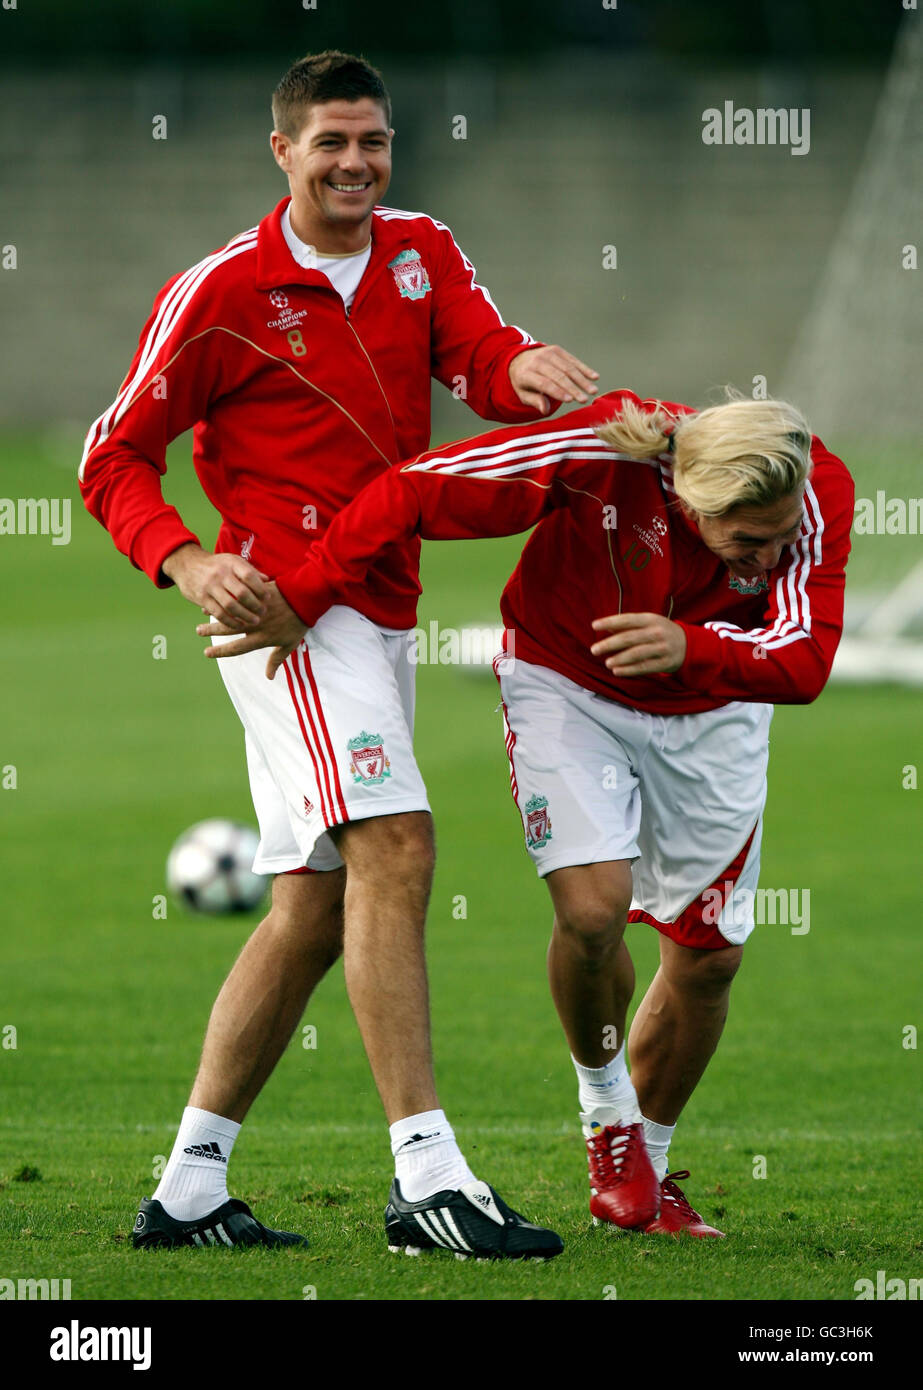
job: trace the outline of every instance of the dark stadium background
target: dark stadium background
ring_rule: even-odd
[[[664,54],[763,57],[774,53],[809,64],[817,55],[852,55],[864,59],[886,52],[903,11],[889,0],[757,0],[715,0],[695,5],[678,0],[622,0],[611,8],[584,0],[566,4],[550,0],[454,0],[445,4],[389,5],[376,0],[318,0],[311,10],[292,0],[160,0],[155,4],[127,7],[118,0],[96,0],[90,5],[73,6],[66,0],[48,0],[40,6],[23,6],[7,39],[6,62],[32,56],[56,62],[107,56],[187,58],[196,62],[248,54],[279,57],[297,20],[312,48],[342,46],[344,33],[363,51],[424,59],[460,53],[521,56],[583,44],[610,50],[647,48]]]

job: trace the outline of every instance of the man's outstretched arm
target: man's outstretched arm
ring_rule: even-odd
[[[208,648],[205,655],[224,658],[267,646],[275,647],[266,670],[270,679],[307,631],[342,594],[360,584],[384,548],[418,534],[425,539],[469,539],[505,536],[528,530],[552,509],[567,504],[571,484],[586,484],[596,467],[609,467],[616,455],[596,436],[595,427],[614,409],[611,395],[557,422],[550,420],[491,432],[430,451],[401,466],[395,466],[373,481],[336,517],[321,540],[312,545],[301,565],[280,575],[268,589],[269,619],[235,641]],[[202,637],[243,632],[242,627],[215,623],[198,627]]]

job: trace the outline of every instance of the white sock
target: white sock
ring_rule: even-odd
[[[642,1117],[646,1147],[658,1181],[662,1182],[668,1170],[668,1150],[676,1126],[661,1125],[646,1118]]]
[[[395,1174],[405,1200],[416,1202],[443,1190],[454,1190],[467,1182],[476,1180],[456,1142],[453,1130],[442,1110],[433,1110],[404,1118],[390,1126],[391,1149],[395,1159]]]
[[[205,1110],[187,1106],[168,1162],[153,1197],[160,1202],[171,1217],[181,1221],[196,1220],[209,1214],[229,1199],[227,1187],[227,1163],[241,1125]]]
[[[602,1068],[589,1068],[572,1059],[579,1081],[579,1102],[582,1111],[588,1113],[600,1108],[617,1111],[623,1124],[638,1123],[641,1115],[636,1094],[624,1056],[625,1048],[624,1043],[612,1059]]]

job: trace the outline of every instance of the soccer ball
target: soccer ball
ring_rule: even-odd
[[[166,867],[167,884],[172,894],[189,908],[206,914],[223,914],[248,911],[256,907],[265,894],[267,877],[253,873],[251,867],[259,842],[257,833],[246,825],[223,819],[212,819],[197,823],[183,833],[170,850]]]

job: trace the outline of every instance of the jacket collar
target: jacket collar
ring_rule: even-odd
[[[255,288],[259,290],[270,290],[280,286],[296,284],[330,286],[327,278],[319,271],[302,267],[294,259],[285,240],[281,227],[281,217],[291,200],[287,196],[259,223],[257,235],[257,260]],[[369,265],[363,277],[363,282],[369,280],[402,248],[410,245],[413,235],[411,223],[402,218],[387,220],[373,214],[371,235],[372,247]]]

